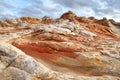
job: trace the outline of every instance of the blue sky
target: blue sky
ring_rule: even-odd
[[[120,0],[0,0],[0,19],[13,18],[21,17],[22,16],[27,16],[36,17],[40,18],[44,16],[49,16],[55,18],[61,17],[60,16],[61,14],[68,11],[69,10],[73,11],[76,15],[81,16],[87,16],[85,17],[93,16],[97,18],[107,17],[108,18],[112,18],[116,20],[116,21],[120,21]]]

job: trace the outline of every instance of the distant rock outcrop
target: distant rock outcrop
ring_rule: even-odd
[[[120,22],[115,22],[115,21],[111,19],[110,21],[109,19],[109,26],[113,31],[119,35],[120,35]]]
[[[69,11],[65,13],[59,18],[64,19],[69,19],[67,20],[72,21],[76,22],[76,20],[77,16],[71,11]]]
[[[94,22],[104,26],[109,26],[109,24],[107,18],[104,17],[103,19],[97,20]]]
[[[16,19],[9,19],[2,21],[0,21],[0,79],[3,80],[119,80],[120,78],[120,46],[119,23],[115,22],[115,21],[104,18],[100,20],[96,19],[93,17],[85,18],[87,17],[79,17],[72,12],[70,11],[69,11],[65,13],[58,19],[53,19],[51,18],[46,16],[41,19],[30,17],[23,17]]]

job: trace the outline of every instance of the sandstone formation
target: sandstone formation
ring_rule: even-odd
[[[119,35],[120,35],[120,23],[118,22],[113,21],[115,20],[109,20],[108,23],[109,21],[109,25],[113,31]]]
[[[58,19],[53,19],[49,17],[46,16],[41,19],[29,17],[22,17],[18,19],[9,19],[4,21],[0,21],[0,80],[119,80],[120,78],[120,36],[119,31],[120,33],[120,28],[119,23],[116,22],[111,20],[106,20],[108,19],[104,18],[100,20],[96,19],[93,17],[85,18],[87,17],[77,17],[73,12],[69,11],[65,13]]]

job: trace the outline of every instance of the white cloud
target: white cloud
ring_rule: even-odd
[[[0,14],[0,19],[13,18],[17,17],[18,16],[14,16],[16,15],[12,12],[8,10],[6,11],[2,11]]]
[[[9,11],[4,11],[0,13],[3,15],[7,15],[14,16],[13,12]]]
[[[9,0],[11,1],[7,0],[0,0],[0,19],[6,18],[8,17],[25,16],[42,17],[46,15],[52,17],[58,17],[63,13],[69,10],[73,11],[75,13],[79,16],[93,16],[99,18],[105,17],[106,16],[108,18],[113,18],[117,20],[119,20],[120,14],[119,16],[120,12],[120,4],[119,6],[120,0]],[[9,1],[10,3],[7,2]]]

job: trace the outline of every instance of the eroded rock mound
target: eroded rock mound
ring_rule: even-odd
[[[34,18],[28,17],[23,17],[19,19],[8,20],[0,22],[0,43],[0,79],[5,80],[60,80],[113,80],[119,80],[120,78],[120,36],[114,32],[120,29],[114,28],[116,25],[108,20],[107,20],[109,25],[104,24],[103,25],[104,21],[99,21],[93,17],[86,18],[84,17],[77,17],[73,12],[69,11],[61,16],[59,19],[53,19],[49,17],[45,17],[41,19]]]
[[[97,20],[94,22],[100,24],[101,25],[109,27],[109,24],[107,18],[104,17],[103,19]]]

